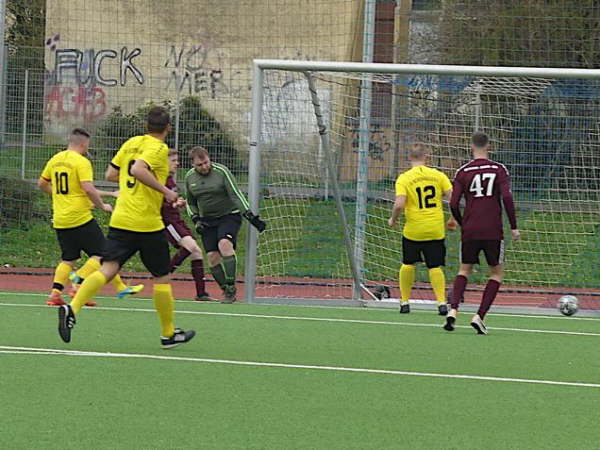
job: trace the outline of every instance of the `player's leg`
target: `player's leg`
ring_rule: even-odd
[[[464,293],[466,289],[469,277],[473,269],[473,265],[479,263],[478,255],[481,248],[479,241],[466,241],[461,243],[461,264],[453,285],[451,303],[451,308],[446,317],[446,322],[443,328],[448,331],[453,331],[460,303],[464,297]]]
[[[237,259],[235,251],[237,235],[241,226],[241,216],[238,214],[231,214],[222,218],[217,228],[218,250],[222,257],[222,264],[225,276],[225,286],[224,291],[225,297],[222,303],[232,303],[236,301],[236,288],[235,284],[236,280]]]
[[[226,284],[225,274],[222,263],[222,258],[218,246],[218,239],[217,234],[218,230],[218,226],[211,226],[203,230],[201,237],[204,249],[206,251],[208,263],[209,264],[211,273],[215,281],[224,292]]]
[[[424,248],[423,253],[425,258],[425,262],[428,269],[430,282],[438,305],[438,315],[447,316],[448,310],[446,303],[446,282],[444,272],[442,268],[445,264],[446,249],[444,239],[440,240],[435,240],[427,242]]]
[[[410,312],[409,300],[411,295],[412,289],[414,282],[416,269],[415,264],[422,261],[422,247],[420,242],[410,240],[404,237],[402,239],[402,246],[403,258],[401,267],[399,273],[399,284],[401,296],[400,313],[403,314]]]
[[[55,229],[58,243],[61,250],[61,262],[56,266],[51,291],[46,302],[49,306],[59,306],[65,304],[62,295],[64,289],[74,265],[81,255],[81,249],[76,239],[74,239],[74,229]]]
[[[186,258],[191,254],[188,249],[180,245],[183,236],[178,232],[176,224],[166,223],[165,231],[164,232],[169,242],[177,251],[171,259],[170,266],[170,273],[176,271]],[[188,229],[186,225],[186,229]]]
[[[191,273],[194,280],[196,291],[196,295],[195,300],[200,301],[215,301],[208,294],[206,291],[206,285],[204,275],[204,265],[202,251],[198,244],[190,234],[186,236],[183,236],[179,243],[181,247],[186,249],[191,256]]]
[[[496,297],[503,279],[504,242],[501,240],[484,241],[483,250],[488,264],[490,268],[490,276],[483,293],[481,302],[477,314],[475,314],[470,324],[477,330],[478,334],[487,334],[487,328],[484,322],[485,317]]]
[[[175,300],[172,291],[172,287],[170,283],[170,264],[169,245],[164,233],[161,232],[140,234],[139,238],[140,246],[140,256],[143,263],[154,278],[153,297],[155,308],[160,321],[161,335],[161,346],[166,349],[174,347],[179,344],[187,342],[193,338],[195,334],[194,330],[185,331],[174,327],[174,308]]]

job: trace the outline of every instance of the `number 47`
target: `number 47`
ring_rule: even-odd
[[[492,196],[494,182],[496,175],[495,173],[485,173],[483,174],[476,174],[473,179],[469,189],[469,191],[475,193],[474,197]],[[487,180],[487,185],[485,189],[485,195],[483,184]]]

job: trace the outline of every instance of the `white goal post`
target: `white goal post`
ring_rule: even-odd
[[[581,290],[592,295],[600,295],[600,278],[593,268],[581,264],[600,241],[600,90],[600,70],[577,69],[426,65],[274,60],[258,59],[254,61],[249,149],[248,192],[250,207],[268,222],[268,230],[259,236],[254,228],[248,227],[245,263],[245,297],[249,303],[260,297],[294,299],[334,299],[361,304],[391,290],[394,297],[400,258],[401,227],[392,231],[386,226],[394,196],[393,180],[407,166],[406,149],[414,141],[424,142],[432,151],[432,165],[444,171],[451,179],[456,168],[469,159],[468,136],[478,128],[490,134],[497,158],[514,171],[513,180],[523,243],[507,247],[507,287],[519,292]],[[447,278],[450,284],[459,258],[455,250],[458,238],[448,236]],[[365,88],[375,95],[368,105],[360,94]],[[420,296],[428,299],[425,283]],[[426,270],[417,282],[427,280]]]

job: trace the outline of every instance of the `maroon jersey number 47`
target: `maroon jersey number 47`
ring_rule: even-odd
[[[461,225],[462,233],[462,241],[479,240],[503,240],[502,209],[503,202],[512,230],[517,228],[515,209],[510,186],[510,179],[508,171],[504,165],[488,159],[479,158],[471,161],[457,170],[453,184],[453,191],[450,205],[453,215]],[[465,197],[464,215],[460,212],[460,201],[463,196]]]

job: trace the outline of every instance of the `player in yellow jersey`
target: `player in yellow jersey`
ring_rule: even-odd
[[[52,289],[46,303],[51,306],[58,306],[66,304],[62,298],[62,292],[75,264],[83,251],[90,257],[77,272],[72,274],[74,285],[100,267],[100,259],[103,253],[106,241],[104,235],[92,215],[91,209],[95,206],[107,212],[112,212],[112,206],[103,202],[100,196],[113,196],[113,193],[98,190],[94,187],[92,165],[87,156],[90,140],[90,134],[85,129],[77,128],[71,132],[67,149],[56,154],[47,163],[38,181],[39,188],[52,196],[53,224],[62,253],[61,260],[55,271]],[[113,279],[113,284],[120,298],[140,291],[144,286],[127,287],[118,276]],[[86,305],[95,307],[95,302],[89,300]],[[72,289],[72,295],[77,291]]]
[[[439,315],[447,315],[444,272],[441,267],[445,265],[445,227],[442,197],[451,198],[452,186],[447,176],[440,171],[426,166],[427,150],[425,145],[417,143],[413,145],[409,153],[409,157],[412,168],[400,175],[396,182],[396,198],[388,224],[392,227],[396,226],[400,213],[404,209],[405,223],[403,231],[403,262],[399,275],[401,298],[400,313],[410,313],[409,301],[415,278],[415,264],[424,260],[429,270],[429,277],[438,305]],[[452,221],[448,221],[448,229],[456,229],[456,224]]]
[[[170,283],[170,255],[161,214],[163,199],[175,205],[183,204],[177,193],[167,188],[165,184],[169,171],[168,148],[164,141],[171,129],[169,115],[163,107],[154,107],[149,110],[147,121],[147,134],[131,138],[123,144],[113,159],[107,171],[107,179],[115,180],[118,176],[120,194],[110,221],[107,246],[101,268],[85,280],[72,302],[59,308],[59,334],[64,342],[70,342],[71,331],[76,322],[76,316],[85,302],[92,298],[107,281],[113,278],[124,264],[139,251],[142,261],[154,278],[153,298],[161,326],[161,346],[166,349],[191,340],[196,335],[194,330],[185,331],[174,327],[174,300]]]

